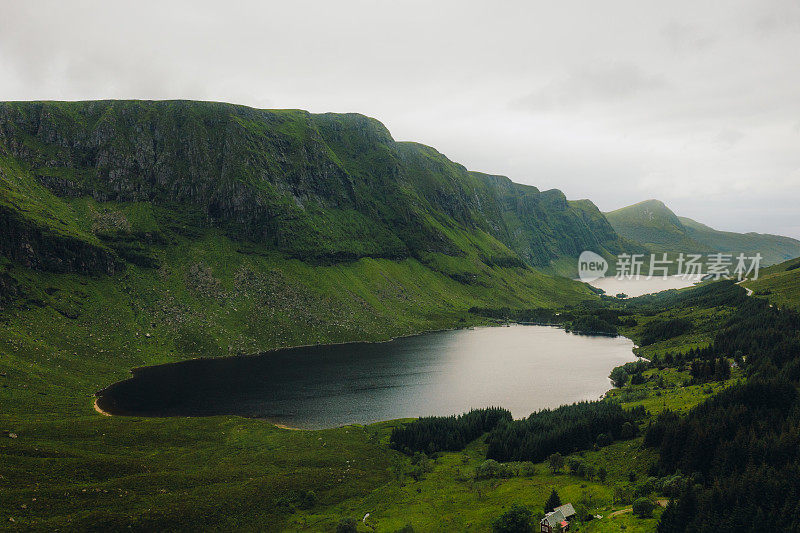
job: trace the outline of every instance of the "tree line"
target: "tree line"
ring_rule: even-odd
[[[625,410],[618,404],[607,401],[592,401],[563,406],[553,410],[546,409],[532,414],[526,419],[501,421],[487,436],[487,457],[500,461],[528,461],[539,462],[554,453],[568,454],[574,451],[588,449],[598,445],[608,444],[613,440],[633,437],[636,432],[636,420],[646,416],[646,411],[642,407],[631,410]]]
[[[409,455],[415,452],[435,453],[441,451],[460,451],[470,442],[487,432],[491,430],[501,422],[511,420],[512,416],[509,410],[495,407],[481,409],[474,409],[467,413],[457,416],[443,416],[422,417],[410,423],[394,428],[390,436],[390,446]]]
[[[545,308],[513,309],[506,307],[497,308],[473,307],[468,310],[474,314],[499,320],[523,323],[550,325],[562,325],[568,331],[586,334],[618,335],[618,326],[636,326],[636,320],[629,316],[631,312],[625,309],[614,309],[606,307],[598,307],[596,303],[585,303],[578,307],[570,307],[557,312],[553,309]]]

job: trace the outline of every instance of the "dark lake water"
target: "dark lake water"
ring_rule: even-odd
[[[97,405],[112,414],[151,416],[189,416],[234,415],[262,418],[293,427],[314,429],[408,417],[458,414],[475,407],[500,406],[510,409],[516,419],[536,410],[599,397],[610,388],[609,371],[616,366],[635,359],[629,339],[574,335],[554,327],[512,325],[430,333],[381,343],[366,343],[286,349],[254,356],[205,359],[138,369],[130,379],[112,385],[102,392]]]

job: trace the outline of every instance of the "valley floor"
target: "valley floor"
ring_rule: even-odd
[[[564,501],[582,502],[602,518],[578,526],[580,531],[653,531],[656,518],[640,519],[625,511],[631,505],[633,490],[644,481],[655,456],[635,439],[581,454],[582,461],[609,472],[604,481],[548,471],[546,464],[536,464],[533,473],[502,479],[476,481],[473,472],[484,456],[481,438],[462,453],[445,453],[430,460],[429,471],[418,477],[411,458],[388,448],[389,430],[399,421],[318,431],[291,431],[257,420],[234,417],[188,418],[105,417],[93,409],[93,392],[125,376],[129,368],[181,359],[192,351],[248,348],[254,341],[270,347],[294,343],[305,333],[309,340],[347,340],[325,335],[326,317],[315,315],[314,291],[296,289],[304,280],[304,266],[243,258],[240,264],[219,265],[215,256],[203,248],[183,251],[184,262],[170,261],[171,270],[132,270],[120,279],[10,271],[28,296],[21,307],[5,313],[0,324],[0,529],[49,531],[108,530],[334,530],[342,518],[363,519],[378,531],[395,531],[409,524],[417,531],[487,530],[494,519],[515,502],[539,512],[548,493],[556,487]],[[359,264],[313,272],[318,285],[347,280],[349,292],[325,303],[327,309],[363,298],[366,311],[348,308],[350,319],[340,331],[357,338],[373,326],[366,316],[397,314],[394,330],[375,328],[375,340],[412,331],[486,323],[487,319],[445,309],[481,303],[486,287],[458,292],[420,266],[368,260]],[[714,393],[721,385],[688,385],[688,373],[668,368],[658,386],[656,379],[609,394],[627,406],[644,405],[654,414],[667,407],[683,411]],[[709,327],[699,333],[666,342],[662,349],[708,343],[715,318],[710,311],[693,318]],[[270,307],[269,329],[246,317],[258,313],[258,303],[265,296],[282,304]],[[512,277],[522,301],[527,290],[533,303],[545,303],[524,277]],[[415,315],[396,305],[403,292],[419,302]],[[410,278],[446,294],[450,301],[427,297]],[[253,271],[251,285],[230,285],[245,269]],[[374,295],[391,288],[395,295],[385,301]],[[279,285],[266,283],[277,277],[285,282]]]
[[[431,470],[415,480],[411,458],[388,448],[389,430],[400,421],[319,431],[294,431],[277,428],[265,422],[231,417],[191,419],[153,419],[104,417],[88,410],[86,415],[58,422],[45,415],[29,421],[3,415],[3,426],[15,428],[16,438],[5,437],[2,448],[4,497],[0,509],[11,527],[41,530],[78,529],[106,530],[131,527],[138,530],[216,528],[333,531],[341,518],[370,516],[367,522],[378,531],[395,531],[410,523],[418,531],[484,530],[514,502],[539,510],[550,491],[556,488],[564,501],[581,502],[602,518],[579,526],[578,531],[653,531],[656,519],[640,519],[629,513],[611,514],[629,508],[634,487],[645,479],[655,453],[641,447],[641,439],[619,442],[599,450],[580,453],[581,461],[608,472],[607,480],[588,480],[565,472],[553,474],[545,463],[535,465],[534,473],[504,479],[474,480],[475,469],[486,457],[481,438],[461,453],[444,453],[431,461]],[[614,392],[627,406],[645,405],[656,411],[665,406],[687,409],[725,386],[682,386],[686,374],[668,370],[664,374],[675,382],[660,390],[648,384]]]

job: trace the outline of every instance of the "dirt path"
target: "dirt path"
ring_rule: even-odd
[[[743,280],[738,282],[735,284],[742,286],[746,291],[746,295],[748,296],[752,296],[754,292],[752,289],[745,287],[741,284],[749,280]]]

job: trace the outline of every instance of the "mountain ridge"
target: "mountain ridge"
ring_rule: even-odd
[[[761,252],[764,265],[776,264],[800,256],[800,241],[784,236],[751,232],[741,233],[721,231],[686,217],[678,216],[661,201],[650,199],[605,213],[606,218],[620,236],[640,243],[655,252],[714,253],[743,253],[750,255]]]
[[[385,258],[417,257],[424,260],[431,254],[462,256],[471,250],[491,261],[506,263],[517,261],[546,270],[564,256],[576,257],[586,248],[608,256],[627,247],[591,201],[568,201],[562,192],[513,183],[509,178],[470,171],[430,147],[410,142],[397,142],[379,121],[359,114],[314,114],[297,110],[265,110],[213,102],[169,101],[93,101],[89,102],[0,102],[0,148],[7,173],[30,173],[30,190],[38,183],[59,198],[91,197],[96,202],[148,202],[156,206],[176,206],[210,226],[222,227],[231,235],[247,238],[305,261],[327,263],[368,257]],[[5,248],[21,249],[6,240]]]

